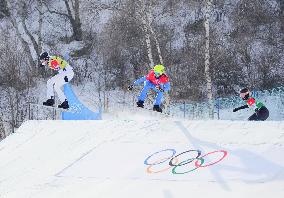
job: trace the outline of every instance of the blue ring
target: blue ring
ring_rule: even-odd
[[[145,159],[144,162],[145,165],[157,165],[165,162],[170,159],[176,154],[176,150],[174,149],[165,149],[154,153]],[[172,156],[169,157],[162,161],[158,163],[149,164],[148,161],[152,156],[157,154],[161,152],[165,152],[163,151],[172,151],[173,152]]]

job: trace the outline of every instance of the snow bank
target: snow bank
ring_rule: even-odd
[[[25,198],[66,197],[70,198],[85,197],[162,197],[175,197],[202,196],[206,192],[214,197],[267,197],[282,198],[284,194],[284,159],[281,157],[284,151],[284,122],[194,121],[182,121],[165,118],[158,121],[142,119],[134,120],[69,121],[27,121],[19,128],[17,133],[11,135],[0,143],[0,196],[5,198],[20,197]],[[190,163],[176,167],[175,172],[180,173],[194,170],[185,174],[173,174],[173,167],[168,165],[174,151],[177,157],[171,160],[175,164],[188,162],[200,152],[199,158]],[[198,163],[203,163],[204,167],[198,167]],[[161,160],[166,162],[158,164]],[[145,165],[156,163],[156,165]]]

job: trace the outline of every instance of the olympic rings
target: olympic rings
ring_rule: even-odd
[[[159,151],[152,154],[144,160],[144,164],[149,166],[146,170],[148,171],[146,172],[150,174],[155,173],[159,173],[167,171],[171,168],[173,168],[171,172],[173,173],[171,174],[185,174],[196,170],[197,169],[202,167],[202,168],[214,165],[218,163],[224,159],[227,155],[227,151],[223,150],[219,150],[210,152],[201,156],[201,151],[199,150],[188,150],[176,155],[176,150],[174,149],[166,149]],[[220,152],[224,154],[221,158],[214,162],[204,165],[205,161],[204,157],[215,153],[219,153]],[[172,153],[170,157],[165,157],[159,160],[154,161],[153,163],[148,163],[149,159],[153,157],[153,156],[166,151],[171,151]],[[197,152],[197,156],[194,158],[189,158],[191,159],[184,160],[178,163],[178,157],[186,153],[190,153],[191,152]],[[194,165],[196,166],[194,168],[184,172],[178,172],[175,170],[179,167],[189,164],[194,161],[195,161]],[[158,171],[153,171],[151,170],[154,165],[158,165],[167,162],[165,161],[170,160],[168,164],[170,166],[168,167]]]

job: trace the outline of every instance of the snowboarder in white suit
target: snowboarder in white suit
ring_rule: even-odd
[[[47,82],[47,101],[43,102],[43,105],[49,106],[53,106],[55,104],[54,97],[54,92],[55,90],[57,94],[61,103],[58,107],[59,108],[68,109],[69,107],[68,101],[64,93],[61,89],[62,86],[67,83],[72,79],[74,75],[73,68],[66,61],[61,58],[57,56],[49,56],[48,52],[43,52],[40,56],[41,65],[43,66],[47,65],[48,66],[52,69],[58,71],[58,74],[54,76],[50,79]]]

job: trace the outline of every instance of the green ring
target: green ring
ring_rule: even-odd
[[[202,165],[203,164],[205,160],[202,158],[190,158],[192,159],[188,159],[183,161],[178,164],[172,169],[172,173],[175,174],[185,174],[193,171],[199,168],[200,167],[196,167],[188,171],[180,173],[176,172],[175,169],[180,166],[182,166],[180,165],[188,161],[196,159],[201,161],[200,165]]]

